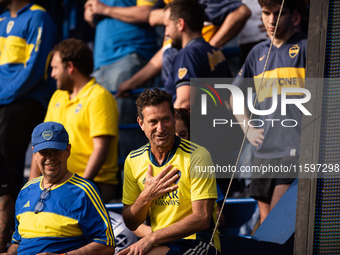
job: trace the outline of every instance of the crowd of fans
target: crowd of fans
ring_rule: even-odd
[[[96,215],[101,203],[124,201],[123,215],[127,225],[141,240],[120,254],[126,254],[131,251],[152,251],[157,243],[157,254],[180,254],[200,246],[195,233],[211,233],[210,218],[217,219],[214,205],[217,195],[215,179],[198,184],[210,186],[205,189],[200,188],[193,182],[193,190],[198,189],[204,196],[193,191],[191,206],[164,221],[159,217],[165,213],[151,206],[152,201],[164,202],[167,195],[174,204],[179,181],[189,180],[189,166],[184,164],[187,150],[197,156],[205,164],[235,164],[243,133],[247,136],[249,149],[242,152],[254,159],[252,165],[297,164],[299,154],[300,124],[294,130],[280,129],[231,127],[225,131],[225,136],[219,138],[201,123],[208,121],[202,115],[198,100],[207,91],[191,84],[193,78],[235,78],[233,84],[246,92],[242,78],[259,78],[264,72],[266,78],[305,78],[307,40],[304,29],[307,1],[286,0],[276,31],[275,29],[282,1],[278,0],[201,0],[116,0],[87,0],[84,4],[83,18],[94,30],[93,50],[81,39],[67,39],[57,43],[57,32],[52,19],[44,8],[28,0],[0,0],[0,4],[7,9],[0,15],[0,252],[5,252],[12,232],[14,214],[17,219],[13,244],[7,254],[16,254],[19,244],[25,245],[27,236],[21,236],[19,223],[26,219],[38,219],[35,202],[42,204],[49,194],[63,182],[80,183],[90,190],[95,190],[93,196],[101,195],[97,202],[87,202]],[[51,123],[58,122],[67,130],[71,147],[60,149],[67,157],[60,161],[67,163],[68,170],[63,168],[57,182],[41,169],[44,164],[39,156],[41,150],[34,150],[29,181],[23,188],[42,182],[42,193],[31,200],[33,217],[18,219],[18,208],[14,205],[22,186],[26,150],[29,145],[33,129],[41,122]],[[252,182],[249,195],[258,201],[262,223],[294,179],[268,177]],[[241,71],[234,77],[223,49],[234,38],[239,38]],[[221,98],[221,108],[215,111],[238,122],[249,121],[249,114],[233,116],[233,97],[226,93]],[[104,245],[109,254],[113,245],[110,227],[102,233],[96,225],[99,234],[87,238],[105,238],[100,242],[96,242],[93,251]],[[271,107],[271,93],[268,89],[263,97],[259,97],[259,109],[264,110]],[[74,249],[57,245],[51,250],[39,250],[66,254]],[[217,186],[225,193],[230,179],[217,180]],[[233,191],[245,192],[244,181],[236,180]],[[147,91],[140,96],[136,90],[156,87],[167,93]],[[271,41],[273,46],[267,69],[270,75],[263,71]],[[42,132],[46,140],[52,139],[53,133],[47,125]],[[158,48],[159,34],[155,33],[155,27],[164,29],[161,36],[162,46]],[[22,189],[20,207],[30,207],[30,201],[26,204]],[[176,162],[185,169],[171,170],[168,166]],[[289,112],[295,118],[301,119],[298,110],[292,108]],[[282,119],[278,108],[272,115],[271,119]],[[153,177],[148,163],[153,164],[158,173]],[[168,186],[162,189],[152,182],[157,176],[160,184]],[[97,221],[103,224],[109,217],[103,212],[103,216]],[[197,228],[196,223],[204,218],[208,223]],[[214,237],[215,247],[220,252],[218,237]],[[182,198],[189,204],[190,196],[185,193]],[[149,226],[142,224],[146,220],[151,220],[152,232]],[[174,128],[177,135],[175,139],[169,138]],[[45,199],[43,195],[46,185],[50,185]],[[60,155],[45,152],[44,157]],[[182,241],[188,236],[196,242]],[[46,163],[53,168],[57,161]],[[255,81],[251,86],[261,90]],[[207,140],[217,141],[213,147]],[[180,148],[185,152],[177,153],[174,149]],[[305,83],[301,82],[296,86],[303,88]],[[136,178],[135,167],[141,173]],[[87,184],[87,180],[94,184],[94,188]],[[141,195],[148,201],[143,204]],[[41,149],[58,149],[53,147],[45,147]],[[292,98],[301,97],[297,92]],[[169,228],[176,223],[177,229]],[[125,165],[119,162],[126,160]]]

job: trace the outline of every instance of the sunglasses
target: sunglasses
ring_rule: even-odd
[[[44,200],[45,200],[49,197],[50,193],[51,187],[48,188],[43,190],[42,191],[40,194],[39,200],[38,201],[36,205],[35,204],[34,213],[36,214],[40,212],[44,209],[45,205],[44,204]]]

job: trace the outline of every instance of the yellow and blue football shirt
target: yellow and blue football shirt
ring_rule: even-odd
[[[179,188],[164,195],[153,201],[149,210],[151,221],[151,226],[153,231],[167,227],[189,215],[192,213],[191,202],[206,199],[217,199],[216,182],[214,174],[201,171],[207,166],[212,166],[212,161],[209,152],[203,147],[183,139],[176,137],[174,146],[169,153],[169,159],[160,166],[155,161],[151,152],[150,143],[138,149],[131,152],[126,159],[124,167],[123,203],[127,205],[132,205],[144,188],[145,179],[149,163],[153,168],[153,175],[155,176],[163,170],[165,165],[170,164],[180,171],[180,178],[177,184]],[[207,230],[187,236],[185,239],[203,240],[209,243],[216,220],[216,205],[211,219],[211,225]],[[220,251],[220,244],[217,232],[214,237],[214,244]]]
[[[49,62],[49,54],[52,49],[56,39],[56,28],[51,18],[43,8],[35,4],[31,3],[19,10],[16,17],[12,17],[8,11],[0,15],[0,105],[4,105],[25,98],[34,98],[46,107],[51,96],[55,88],[55,83],[52,79],[48,79],[47,70]]]
[[[115,245],[112,227],[110,221],[108,214],[97,189],[91,182],[73,174],[71,178],[60,184],[52,187],[48,197],[43,201],[44,207],[42,211],[38,213],[34,213],[34,208],[38,201],[43,188],[41,183],[43,177],[39,177],[30,181],[23,187],[18,196],[15,207],[15,233],[13,234],[12,243],[19,244],[18,250],[18,254],[35,254],[44,252],[59,253],[64,253],[79,248],[92,242],[95,242],[110,246]]]

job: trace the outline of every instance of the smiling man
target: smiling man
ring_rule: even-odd
[[[195,172],[195,166],[212,166],[211,156],[205,148],[175,136],[175,114],[171,95],[164,91],[158,89],[148,90],[141,93],[136,102],[138,111],[138,123],[149,140],[148,144],[130,153],[126,159],[124,169],[123,204],[123,217],[128,228],[135,230],[144,223],[145,219],[150,215],[152,231],[148,231],[139,241],[117,254],[183,254],[188,251],[195,249],[207,250],[213,227],[212,223],[216,221],[216,205],[215,201],[217,197],[216,186],[214,175]],[[214,241],[214,247],[210,247],[208,254],[216,254],[220,248],[219,236],[215,232]]]
[[[42,176],[32,180],[25,185],[20,192],[16,203],[15,216],[15,232],[12,239],[12,244],[6,254],[57,254],[114,254],[115,244],[110,219],[97,189],[92,183],[69,171],[67,167],[67,161],[70,155],[71,147],[68,134],[63,125],[55,122],[45,122],[37,126],[32,132],[32,148],[35,160],[40,168]]]

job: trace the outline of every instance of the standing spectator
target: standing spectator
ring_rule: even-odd
[[[118,167],[118,111],[115,99],[109,91],[96,83],[95,79],[90,77],[93,67],[93,59],[91,50],[82,41],[75,39],[68,39],[55,46],[51,63],[52,69],[52,77],[57,80],[57,86],[58,90],[54,93],[49,104],[46,116],[44,121],[55,121],[63,124],[70,134],[70,140],[73,146],[72,153],[68,162],[69,169],[87,179],[95,181],[102,193],[103,199],[105,203],[117,196],[118,190],[118,181],[117,177]],[[37,164],[32,164],[30,180],[38,175]]]
[[[76,254],[114,254],[115,248],[114,238],[110,219],[100,196],[96,188],[93,184],[68,170],[67,161],[70,155],[71,146],[67,132],[61,123],[51,122],[45,122],[37,126],[32,133],[32,147],[34,158],[43,176],[32,180],[25,185],[20,192],[16,203],[15,232],[12,239],[12,244],[6,254],[50,254],[66,254],[70,252]]]
[[[264,110],[270,109],[273,101],[272,96],[272,86],[262,85],[260,91],[260,86],[259,81],[265,71],[264,78],[274,78],[270,81],[277,90],[278,94],[278,106],[274,112],[269,115],[260,117],[281,121],[284,119],[294,119],[298,124],[294,127],[285,127],[277,125],[273,128],[268,121],[264,121],[265,125],[261,128],[257,128],[250,126],[247,134],[247,138],[250,143],[256,147],[253,160],[253,165],[262,166],[291,166],[298,163],[300,147],[301,122],[302,118],[301,111],[294,104],[287,105],[287,115],[283,116],[281,113],[281,88],[303,88],[304,84],[307,48],[307,39],[305,34],[299,33],[302,17],[302,13],[304,13],[304,0],[285,0],[283,10],[277,27],[277,31],[275,37],[273,37],[275,28],[282,2],[282,0],[259,0],[262,10],[262,19],[268,35],[270,39],[257,45],[252,49],[234,82],[234,84],[244,89],[247,83],[245,78],[252,78],[252,86],[255,87],[258,94],[258,104],[257,109]],[[269,213],[292,183],[294,179],[290,178],[281,174],[279,178],[272,175],[252,179],[250,186],[250,195],[257,200],[260,212],[260,222],[262,223]],[[245,114],[243,115],[235,115],[238,121],[248,123],[249,116]],[[266,71],[264,69],[270,46],[272,40],[273,44]],[[293,93],[287,96],[289,99],[297,99],[302,97],[300,93]],[[278,78],[284,81],[291,79],[295,80],[294,84],[289,84],[289,82],[277,83]],[[246,131],[246,126],[241,126],[244,132]]]
[[[200,0],[199,2],[204,10],[205,14],[205,20],[202,32],[203,38],[213,46],[221,49],[225,44],[236,36],[240,32],[251,13],[249,9],[239,1],[235,0],[223,0],[219,1],[209,0]],[[166,37],[164,41],[164,45],[144,67],[130,79],[121,84],[118,89],[118,96],[123,94],[127,91],[138,88],[142,84],[156,75],[160,72],[162,73],[162,79],[163,83],[167,80],[172,67],[173,61],[178,51],[175,48],[171,47],[171,38]],[[170,1],[158,0],[150,14],[149,22],[152,26],[159,25],[164,25],[164,8]]]
[[[99,83],[110,91],[116,91],[120,83],[130,78],[145,65],[155,52],[156,48],[155,34],[148,24],[148,18],[153,2],[149,0],[104,0],[100,1],[96,0],[88,0],[85,5],[85,20],[96,27],[94,46],[94,76]],[[130,151],[141,145],[145,142],[144,136],[140,130],[120,130],[119,156],[124,159]],[[122,125],[135,123],[136,119],[135,95],[129,97],[116,99],[120,115],[119,124]]]
[[[0,15],[0,127],[0,152],[4,157],[8,166],[8,176],[11,188],[10,193],[14,200],[23,184],[23,173],[25,161],[25,154],[29,145],[30,135],[34,127],[43,120],[48,102],[55,88],[55,84],[50,82],[46,73],[46,68],[49,61],[49,54],[55,42],[56,36],[56,29],[51,18],[44,9],[28,0],[0,0],[0,4],[6,6],[8,10]],[[6,237],[2,235],[0,237],[0,251],[3,250]],[[0,214],[3,214],[4,203],[8,203],[4,199],[0,199]],[[0,219],[8,225],[13,217],[12,215],[6,219]],[[6,210],[13,211],[14,208],[10,209],[12,202]]]
[[[175,136],[175,111],[173,107],[171,95],[157,88],[152,90],[146,89],[139,97],[136,102],[138,110],[138,123],[149,140],[148,144],[130,153],[125,162],[124,171],[123,202],[123,215],[125,223],[132,231],[142,225],[149,213],[152,231],[147,234],[137,242],[117,254],[146,254],[150,252],[154,254],[184,254],[189,251],[200,249],[205,253],[209,247],[209,243],[216,218],[215,201],[217,197],[215,176],[197,171],[197,166],[207,167],[212,165],[211,156],[205,148]],[[213,240],[215,247],[210,247],[208,254],[219,254],[220,244],[218,233],[215,233]]]

